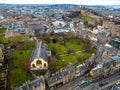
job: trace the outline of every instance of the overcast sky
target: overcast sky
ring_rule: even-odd
[[[73,4],[88,5],[120,5],[120,0],[0,0],[0,3],[5,3],[9,4],[7,3],[14,4]]]

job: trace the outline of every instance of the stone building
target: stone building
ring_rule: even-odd
[[[4,59],[3,49],[4,48],[0,47],[0,66],[2,66],[3,65]],[[1,46],[1,45],[0,44],[0,46]]]
[[[38,42],[37,43],[34,50],[30,59],[30,66],[31,70],[45,69],[48,69],[48,65],[49,57],[51,56],[51,52],[46,44],[42,41]]]
[[[69,67],[62,69],[51,76],[52,77],[47,78],[47,81],[46,79],[47,85],[48,85],[50,89],[55,89],[55,88],[65,84],[66,83],[74,79],[75,73],[75,68],[73,67]]]
[[[28,81],[26,82],[22,85],[18,87],[15,87],[14,90],[45,90],[45,81],[42,75],[41,77],[37,77],[36,79],[32,81]]]

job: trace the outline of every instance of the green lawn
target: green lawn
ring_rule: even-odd
[[[84,53],[83,51],[82,55],[77,57],[77,62],[73,64],[75,65],[73,66],[78,66],[80,64],[84,63],[88,58],[92,56],[92,52],[90,53]]]
[[[17,47],[19,47],[21,49],[26,49],[31,50],[32,48],[32,51],[35,46],[36,42],[34,41],[25,41],[23,42],[19,42],[17,43]]]
[[[74,55],[68,55],[68,56],[61,56],[60,60],[54,60],[54,68],[53,68],[55,72],[61,69],[62,68],[66,67],[69,63],[74,63],[73,65],[76,66],[85,62],[92,55],[92,53],[85,53],[85,52],[80,52],[80,53]],[[75,62],[75,63],[74,62]]]
[[[4,36],[0,36],[0,43],[7,43],[11,42],[16,41],[26,40],[29,39],[29,35],[21,35],[23,36],[18,36],[5,39]]]
[[[55,47],[56,49],[57,54],[65,54],[67,52],[67,48],[59,42],[55,43],[54,44],[51,40],[50,44],[49,42],[48,45],[51,49],[51,47]]]
[[[63,60],[67,62],[72,62],[76,61],[79,56],[83,55],[83,53],[81,52],[79,53],[78,53],[74,55],[61,56],[61,60]]]
[[[44,75],[46,74],[46,70],[40,71],[42,70],[36,70],[32,72],[37,76]]]
[[[83,42],[79,39],[72,39],[68,41],[67,44],[68,46],[76,51],[78,51],[82,50]]]
[[[28,80],[32,80],[33,78],[32,77],[28,75],[26,68],[27,68],[28,61],[31,55],[32,51],[33,50],[15,50],[13,51],[14,59],[12,64],[11,79],[11,83],[12,87],[14,87],[24,83],[24,82]]]
[[[65,61],[61,60],[54,60],[54,65],[53,69],[55,72],[61,69],[62,68],[66,67],[69,63]]]
[[[0,28],[0,34],[3,33],[5,33],[6,29],[7,28]]]
[[[88,21],[97,21],[97,18],[86,15],[82,15],[81,13],[80,18],[80,19]]]
[[[85,59],[88,59],[92,54],[93,53],[97,50],[94,49],[92,52],[88,53],[83,52],[84,49],[83,48],[84,42],[80,39],[70,39],[66,41],[66,46],[63,45],[65,44],[61,44],[58,40],[56,43],[53,43],[51,40],[48,44],[50,48],[54,46],[54,49],[56,49],[56,53],[59,55],[62,54],[66,54],[69,48],[72,48],[75,52],[79,51],[83,51],[75,54],[70,54],[66,56],[59,56],[59,59],[58,60],[54,60],[54,71],[57,71],[62,68],[66,66],[70,63],[75,63],[75,66],[81,64],[79,63],[83,63],[87,60]]]

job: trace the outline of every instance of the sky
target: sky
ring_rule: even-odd
[[[73,4],[88,5],[120,5],[120,0],[0,0],[0,3],[15,4]]]

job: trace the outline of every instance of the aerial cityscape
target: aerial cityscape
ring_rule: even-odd
[[[0,90],[120,90],[120,0],[72,0],[70,2],[67,0],[40,0],[4,0],[0,2]]]

